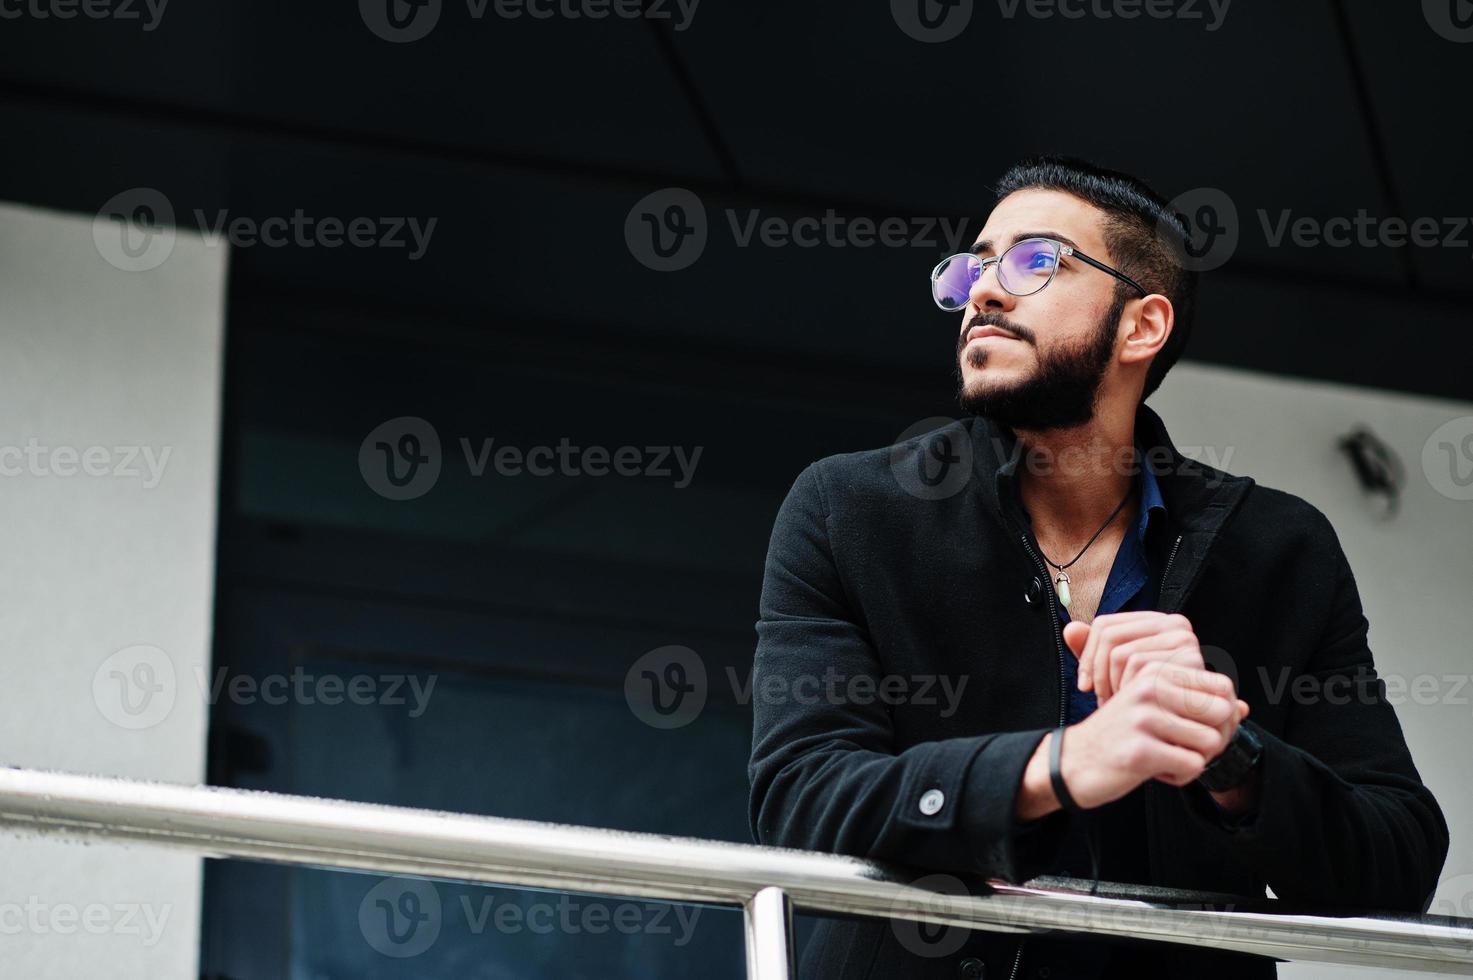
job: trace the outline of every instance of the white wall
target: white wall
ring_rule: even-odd
[[[185,696],[208,659],[213,585],[225,251],[181,234],[163,263],[148,271],[125,271],[106,261],[108,226],[99,226],[100,248],[90,218],[0,205],[0,512],[5,530],[0,549],[0,764],[195,783],[204,779],[206,713],[203,698]],[[197,976],[201,860],[156,850],[0,836],[0,973],[26,978],[189,978]],[[135,686],[125,710],[121,681],[148,680],[137,664],[155,669],[151,701]],[[158,648],[141,654],[108,658],[137,644]]]
[[[1467,755],[1473,743],[1473,646],[1466,626],[1473,581],[1473,499],[1473,486],[1460,490],[1450,478],[1445,453],[1433,446],[1424,470],[1424,448],[1441,425],[1461,419],[1438,436],[1473,434],[1473,402],[1438,401],[1339,385],[1284,379],[1181,362],[1148,402],[1160,414],[1176,444],[1188,455],[1304,498],[1322,510],[1335,526],[1355,574],[1370,627],[1369,639],[1380,677],[1397,675],[1406,682],[1397,713],[1417,768],[1445,811],[1452,837],[1443,879],[1429,912],[1473,917],[1473,781],[1469,781]],[[1382,519],[1375,501],[1362,493],[1347,456],[1335,448],[1338,439],[1360,423],[1368,427],[1398,454],[1407,473],[1400,510],[1394,518]],[[1280,976],[1288,978],[1390,976],[1392,971],[1281,965]],[[1460,474],[1473,476],[1473,456],[1462,455]],[[1418,674],[1438,678],[1420,689],[1414,686]],[[1187,452],[1188,445],[1218,453]]]

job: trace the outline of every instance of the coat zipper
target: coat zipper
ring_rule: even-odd
[[[1024,548],[1042,575],[1049,601],[1048,605],[1058,659],[1060,686],[1059,724],[1064,725],[1067,720],[1067,677],[1061,633],[1052,585],[1043,563],[1030,544],[1026,533],[1019,535]],[[1163,570],[1161,582],[1165,582],[1184,536],[1178,534]],[[1009,980],[1017,980],[1026,938],[1020,940],[1009,975]]]
[[[1027,533],[1019,535],[1024,548],[1040,572],[1044,582],[1053,634],[1057,653],[1060,685],[1059,725],[1064,725],[1067,720],[1067,684],[1063,645],[1053,589],[1044,564],[1029,543]],[[1008,980],[1016,980],[1019,973],[1022,955],[1026,941],[1026,936],[1019,942]]]
[[[1184,537],[1179,534],[1176,538],[1163,571],[1160,581],[1161,585],[1164,586],[1180,545]]]

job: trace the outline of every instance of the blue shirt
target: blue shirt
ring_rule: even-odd
[[[1149,526],[1166,523],[1166,508],[1156,478],[1148,466],[1142,466],[1136,482],[1140,492],[1140,509],[1133,531],[1122,538],[1095,616],[1124,611],[1138,611],[1154,609],[1158,603],[1161,571],[1157,563],[1148,560],[1147,533]],[[1067,654],[1064,658],[1064,674],[1069,696],[1067,719],[1070,725],[1079,721],[1097,709],[1096,693],[1079,691],[1077,685],[1077,658]],[[1065,608],[1055,600],[1062,624],[1071,621]]]

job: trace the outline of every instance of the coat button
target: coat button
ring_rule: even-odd
[[[1043,596],[1043,582],[1035,575],[1029,584],[1024,596],[1025,602],[1036,606],[1041,603]]]
[[[970,957],[961,961],[959,965],[959,975],[970,980],[979,980],[985,976],[985,966],[982,960],[974,957]]]
[[[919,811],[926,816],[934,815],[942,809],[945,799],[943,791],[933,788],[923,794],[919,802]]]

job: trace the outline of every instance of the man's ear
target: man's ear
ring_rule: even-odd
[[[1144,362],[1148,364],[1164,346],[1174,326],[1174,309],[1169,299],[1161,294],[1150,294],[1141,300],[1132,320],[1131,327],[1126,335],[1120,356],[1123,363]]]

